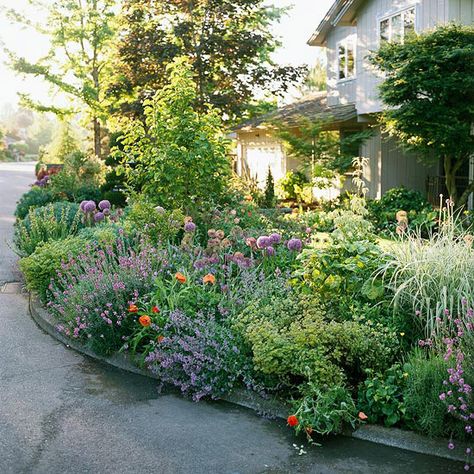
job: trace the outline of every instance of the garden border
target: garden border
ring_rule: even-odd
[[[364,425],[352,432],[347,430],[343,435],[366,441],[418,453],[449,459],[455,461],[465,461],[464,451],[469,446],[465,443],[457,443],[456,449],[451,451],[447,448],[448,440],[440,439],[431,439],[416,433],[395,428],[388,428],[376,425]],[[29,312],[32,318],[40,328],[67,347],[72,349],[91,358],[123,370],[150,378],[159,379],[153,374],[140,368],[134,364],[130,356],[126,354],[118,353],[111,356],[99,356],[80,343],[58,332],[52,318],[35,295],[29,292]],[[242,389],[238,389],[221,399],[223,400],[253,410],[260,414],[270,415],[276,418],[286,419],[288,410],[283,403],[275,398],[263,399],[256,394]]]

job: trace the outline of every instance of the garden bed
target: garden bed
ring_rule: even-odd
[[[456,461],[465,461],[464,451],[469,446],[465,443],[458,444],[458,448],[463,452],[445,450],[449,440],[439,439],[431,439],[415,433],[395,428],[387,428],[375,425],[363,425],[353,431],[345,429],[342,434],[348,436],[378,444],[406,450],[417,453],[440,457]],[[122,370],[158,380],[160,379],[149,371],[140,368],[128,354],[119,353],[109,356],[100,356],[95,353],[79,342],[57,331],[55,323],[35,294],[29,293],[29,307],[30,315],[39,327],[51,336],[61,342],[67,347],[96,360]],[[236,389],[220,399],[254,411],[258,414],[287,420],[288,406],[283,402],[275,398],[263,398],[254,392],[243,389]]]

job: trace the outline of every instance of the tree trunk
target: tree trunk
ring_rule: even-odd
[[[455,166],[453,166],[452,159],[450,156],[445,156],[444,159],[445,181],[446,187],[448,191],[449,197],[457,206],[457,201],[458,193],[457,195],[456,176],[456,171],[457,171]]]
[[[102,153],[101,152],[101,126],[99,121],[96,116],[93,119],[93,123],[94,145],[94,151],[95,155],[101,158]]]

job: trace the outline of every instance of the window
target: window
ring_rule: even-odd
[[[379,24],[379,37],[381,43],[388,42],[403,43],[404,39],[415,32],[415,23],[416,11],[414,7],[402,11],[381,20]]]
[[[338,67],[339,71],[338,76],[339,80],[352,79],[355,75],[355,50],[353,41],[346,41],[348,42],[341,43],[338,48]]]

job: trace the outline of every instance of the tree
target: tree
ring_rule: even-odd
[[[274,184],[274,179],[269,166],[267,176],[263,199],[262,201],[263,207],[270,208],[274,207],[276,202]]]
[[[222,124],[216,111],[209,107],[200,113],[194,109],[197,92],[190,64],[185,58],[177,58],[168,67],[170,82],[157,92],[154,98],[146,101],[144,105],[145,124],[139,119],[130,119],[122,137],[123,151],[116,151],[121,155],[129,184],[136,190],[140,191],[151,201],[168,209],[182,209],[188,212],[200,210],[211,203],[220,201],[226,196],[231,170],[231,164],[227,154],[226,140],[221,131]]]
[[[325,91],[327,87],[327,71],[325,62],[318,58],[315,64],[308,72],[305,78],[301,87],[300,86],[300,91],[303,95],[315,92],[321,91]]]
[[[407,149],[419,153],[422,160],[428,162],[434,159],[442,161],[444,165],[446,185],[451,199],[460,207],[464,206],[474,189],[474,182],[459,196],[456,179],[460,170],[474,152],[474,134],[472,133],[474,121],[474,28],[455,25],[447,25],[422,35],[409,37],[404,44],[386,43],[372,58],[373,63],[385,74],[385,79],[380,88],[380,94],[383,101],[389,108],[382,114],[381,122],[385,130],[391,135],[398,138]]]
[[[351,168],[354,157],[359,156],[359,146],[372,135],[373,131],[369,130],[342,135],[337,131],[328,130],[329,121],[311,120],[301,117],[297,126],[289,127],[278,122],[276,135],[284,142],[288,155],[297,158],[301,163],[306,172],[309,168],[309,173],[314,184],[324,187],[330,184],[337,174],[345,173]]]
[[[62,120],[53,137],[52,142],[46,147],[44,155],[41,160],[42,162],[55,164],[64,163],[67,156],[74,152],[79,151],[80,147],[77,138],[74,134],[68,121]]]
[[[80,111],[85,113],[93,131],[93,148],[96,155],[101,157],[102,128],[105,124],[107,117],[105,99],[105,82],[110,75],[110,65],[108,61],[108,52],[116,31],[114,11],[118,0],[57,0],[52,2],[34,3],[45,12],[47,19],[46,24],[38,24],[13,10],[8,11],[9,18],[24,25],[35,28],[41,33],[49,36],[51,48],[48,54],[35,63],[30,62],[7,49],[9,64],[13,70],[23,75],[29,75],[41,78],[51,85],[54,90],[60,92],[72,101],[72,107],[68,108],[34,102],[28,95],[21,95],[22,102],[25,106],[41,112],[52,112],[62,117]]]
[[[122,12],[121,33],[117,51],[116,80],[109,90],[112,96],[120,99],[121,111],[141,115],[141,99],[153,96],[154,92],[162,88],[169,80],[166,66],[177,57],[186,56],[190,62],[196,87],[196,107],[204,111],[207,103],[212,104],[229,123],[242,116],[258,89],[274,93],[285,92],[290,84],[298,80],[305,68],[279,66],[272,61],[271,54],[280,44],[271,31],[271,24],[279,19],[286,10],[265,6],[265,0],[154,0],[126,0]]]

